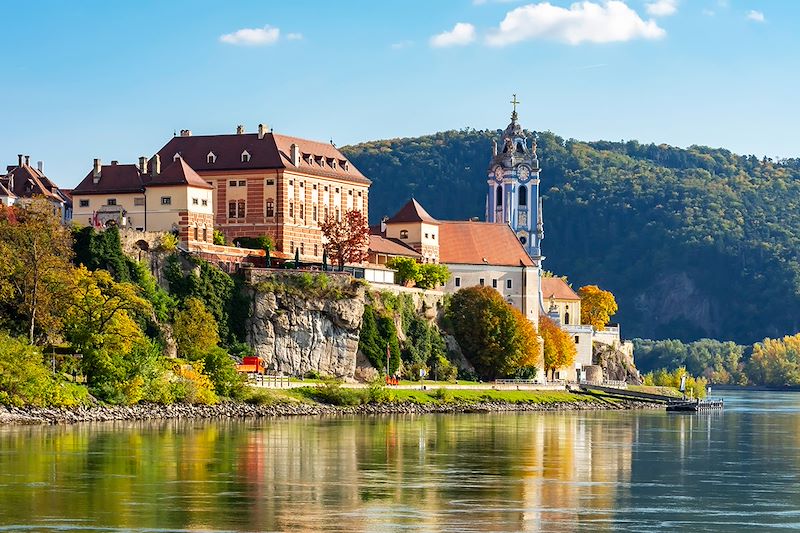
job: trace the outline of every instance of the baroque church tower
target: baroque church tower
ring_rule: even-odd
[[[488,170],[488,189],[486,209],[486,221],[509,224],[535,263],[541,265],[541,242],[544,238],[541,200],[539,196],[540,170],[536,150],[536,142],[534,138],[528,139],[518,121],[516,106],[518,102],[514,94],[511,121],[502,134],[499,147],[497,140],[494,141],[492,158]]]

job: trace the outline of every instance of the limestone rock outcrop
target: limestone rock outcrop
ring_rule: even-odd
[[[604,380],[623,381],[632,385],[642,385],[641,377],[632,360],[628,355],[623,352],[616,349],[612,346],[600,343],[594,343],[593,350],[593,364],[601,366]]]

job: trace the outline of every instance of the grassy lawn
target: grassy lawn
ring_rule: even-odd
[[[632,391],[676,397],[680,398],[682,395],[678,389],[672,387],[654,386],[647,386],[643,385],[639,386],[632,385],[628,385],[627,389]]]

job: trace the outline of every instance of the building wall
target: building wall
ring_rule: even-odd
[[[112,193],[110,194],[73,195],[73,221],[80,226],[91,225],[93,214],[97,211],[114,211],[116,207],[121,213],[123,209],[126,213],[126,219],[125,227],[141,230],[145,229],[145,193]],[[109,205],[109,200],[114,200],[116,205]],[[88,206],[82,206],[82,201],[88,201]]]
[[[409,222],[407,223],[390,223],[386,225],[386,237],[403,241],[409,246],[421,254],[423,263],[439,263],[439,225],[422,222]]]
[[[558,310],[560,322],[564,326],[575,326],[580,325],[580,319],[581,305],[580,300],[571,300],[553,299],[553,302]],[[551,301],[549,298],[544,301],[545,310],[549,312]]]
[[[538,282],[539,270],[534,267],[510,267],[486,265],[474,265],[446,264],[452,276],[442,290],[447,293],[453,293],[463,288],[480,286],[483,279],[483,286],[493,287],[496,281],[496,289],[503,297],[507,301],[519,310],[538,327],[539,308],[538,301]],[[511,288],[507,285],[510,280]]]
[[[592,364],[593,348],[593,326],[579,325],[562,326],[566,333],[570,335],[576,346],[577,352],[574,364],[574,368],[578,369]]]

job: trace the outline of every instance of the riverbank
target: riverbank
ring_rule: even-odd
[[[594,396],[563,393],[537,398],[537,394],[530,394],[530,399],[520,395],[508,400],[493,399],[472,401],[464,398],[455,398],[444,401],[431,400],[426,402],[403,400],[347,406],[335,406],[317,402],[285,401],[261,404],[239,403],[222,403],[214,405],[174,404],[167,405],[145,404],[126,406],[100,405],[70,408],[18,407],[0,407],[0,425],[39,424],[66,424],[86,422],[162,420],[171,419],[232,419],[304,416],[378,415],[389,414],[476,413],[516,411],[539,411],[543,412],[564,411],[658,409],[663,407],[656,404],[635,401],[608,399]]]

